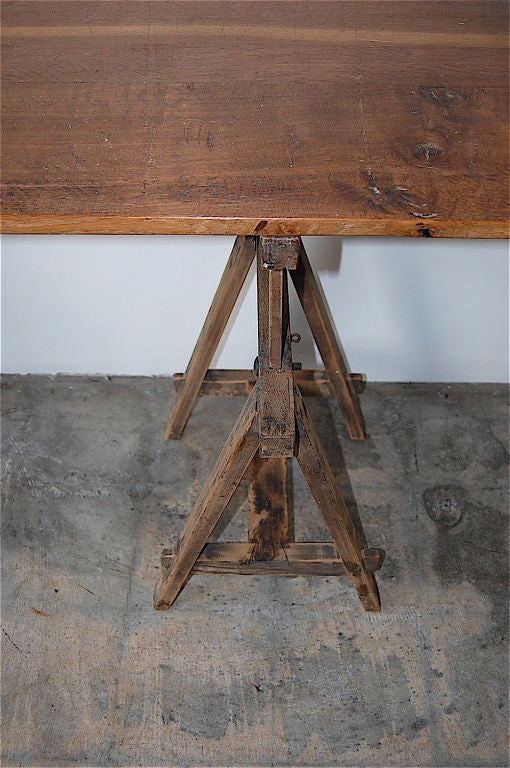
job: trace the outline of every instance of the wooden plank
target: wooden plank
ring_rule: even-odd
[[[206,318],[187,368],[183,387],[169,417],[165,434],[166,439],[175,439],[180,437],[189,417],[203,380],[208,369],[247,276],[255,255],[254,240],[249,237],[237,237],[234,246],[207,314]]]
[[[288,460],[284,458],[262,458],[258,451],[250,465],[248,472],[248,540],[251,546],[249,559],[255,561],[268,561],[273,559],[281,548],[289,542],[289,516],[287,486],[287,466]]]
[[[508,4],[502,0],[422,1],[418,15],[414,4],[390,0],[254,3],[195,0],[154,4],[133,0],[112,3],[15,0],[2,5],[2,191],[4,232],[60,232],[296,235],[307,234],[407,235],[442,237],[507,237]]]
[[[198,396],[217,396],[232,397],[248,395],[258,378],[251,369],[209,369],[207,372],[198,394]],[[174,388],[178,394],[181,390],[185,381],[185,373],[175,373],[172,377]]]
[[[278,550],[272,560],[254,559],[252,546],[246,542],[226,543],[208,543],[194,565],[192,573],[260,575],[331,575],[340,576],[348,574],[334,544],[322,542],[314,543],[293,542]],[[380,570],[384,556],[383,550],[374,549],[365,551],[363,559],[368,571]],[[166,549],[161,558],[163,568],[171,569],[176,556]]]
[[[308,415],[300,391],[295,388],[296,419],[299,437],[297,459],[304,475],[341,556],[343,562],[365,610],[380,611],[380,599],[375,579],[364,563],[363,554],[366,544],[361,524],[354,519],[344,500],[340,489],[321,445],[313,423]]]
[[[292,357],[290,347],[289,308],[287,285],[287,271],[283,269],[266,269],[264,261],[265,254],[259,237],[257,251],[257,304],[258,326],[258,371],[260,378],[260,392],[258,406],[260,421],[260,456],[267,458],[290,457],[294,455],[295,437],[294,402],[294,387],[292,377]]]
[[[0,233],[11,234],[160,234],[256,235],[260,230],[270,235],[281,235],[287,232],[299,232],[303,235],[382,236],[429,237],[467,239],[507,239],[509,234],[509,224],[507,220],[485,219],[478,221],[463,219],[434,219],[433,222],[396,215],[389,220],[381,217],[367,220],[351,217],[305,216],[289,218],[274,216],[264,219],[244,217],[234,218],[224,218],[212,216],[131,215],[77,214],[70,215],[49,213],[37,214],[21,214],[3,213],[0,218]]]
[[[258,395],[258,385],[256,385],[245,404],[233,428],[222,449],[215,465],[201,491],[178,539],[176,558],[171,572],[162,571],[154,590],[154,607],[158,610],[165,610],[172,605],[188,578],[197,558],[210,536],[257,450],[259,441],[256,407]]]
[[[328,374],[332,392],[342,411],[347,429],[352,439],[364,439],[365,435],[364,421],[356,391],[349,376],[349,367],[330,314],[329,308],[320,285],[314,274],[303,245],[301,244],[298,268],[290,273],[311,330]]]
[[[269,330],[268,345],[268,367],[272,369],[282,370],[283,345],[287,330],[284,326],[283,308],[285,288],[284,284],[287,278],[286,273],[281,270],[270,270],[268,273],[268,291],[269,295],[268,306],[268,326]],[[259,353],[259,364],[261,357]]]
[[[260,380],[260,391],[258,403],[260,430],[260,455],[265,458],[290,457],[294,456],[295,440],[295,428],[292,369],[287,282],[287,271],[283,269],[267,269],[264,265],[265,252],[259,237],[257,260],[258,357],[258,364]]]
[[[269,283],[270,275],[269,271],[264,268],[263,255],[260,246],[260,237],[257,241],[257,311],[258,333],[258,368],[257,375],[262,376],[269,370],[270,350],[271,342],[270,337],[270,285]],[[282,332],[281,326],[279,332],[280,344]],[[279,272],[282,281],[284,276]],[[280,321],[281,319],[281,309],[280,311]],[[273,314],[273,323],[275,318]]]
[[[198,396],[221,396],[228,397],[248,395],[257,380],[252,370],[246,369],[209,369],[199,391]],[[294,381],[299,387],[304,397],[331,397],[331,392],[329,378],[324,370],[318,369],[301,369],[293,372]],[[363,374],[355,373],[350,373],[349,377],[355,390],[358,394],[364,391],[366,384],[366,380]],[[182,390],[185,379],[185,373],[175,373],[172,378],[175,389],[178,393]]]

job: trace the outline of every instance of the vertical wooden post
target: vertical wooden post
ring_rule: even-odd
[[[265,561],[273,559],[278,553],[280,549],[289,542],[289,520],[287,478],[287,458],[261,458],[259,451],[252,460],[248,473],[248,540],[253,546],[251,557],[251,561]]]
[[[257,258],[258,319],[259,337],[258,363],[261,386],[259,400],[260,448],[250,467],[249,474],[248,515],[248,539],[253,545],[252,560],[272,560],[289,539],[289,514],[287,494],[287,461],[295,452],[295,427],[287,275],[287,268],[295,268],[299,246],[299,238],[264,238],[260,237]]]
[[[261,388],[259,400],[260,432],[261,441],[260,448],[261,457],[292,457],[294,453],[295,435],[291,346],[290,339],[288,296],[286,265],[294,262],[300,242],[296,237],[295,249],[288,247],[287,238],[266,238],[260,237],[257,260],[258,318],[259,340],[258,363]],[[284,241],[279,250],[275,241]]]
[[[258,385],[256,385],[246,402],[219,456],[215,465],[199,495],[179,537],[175,556],[171,570],[163,569],[154,591],[154,607],[159,610],[167,609],[175,600],[188,578],[198,557],[242,478],[246,472],[258,448],[259,439],[256,410],[258,395]]]

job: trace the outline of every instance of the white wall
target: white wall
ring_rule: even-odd
[[[232,243],[230,237],[38,236],[4,236],[2,240],[2,368],[3,372],[146,374],[170,373],[185,367]],[[504,241],[455,241],[427,239],[304,237],[310,259],[318,270],[353,371],[365,372],[371,381],[508,381],[508,244]],[[218,367],[250,367],[256,352],[256,315],[253,279],[214,363]],[[303,339],[294,356],[306,365],[316,365],[314,346],[299,311],[294,313],[293,329],[302,333]],[[298,308],[292,295],[292,309]]]

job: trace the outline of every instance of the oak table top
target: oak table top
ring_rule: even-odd
[[[20,233],[88,233],[428,235],[442,237],[506,237],[508,190],[508,79],[507,56],[508,3],[501,0],[373,0],[224,2],[112,0],[108,2],[3,0],[2,5],[2,231]]]

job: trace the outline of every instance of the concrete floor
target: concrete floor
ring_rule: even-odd
[[[370,437],[362,443],[348,441],[336,405],[326,400],[310,401],[310,409],[351,504],[357,505],[370,545],[384,547],[388,555],[378,577],[384,610],[379,614],[364,614],[349,583],[342,578],[194,576],[170,612],[154,612],[151,603],[161,546],[172,544],[242,402],[237,399],[201,399],[181,442],[164,442],[162,435],[171,389],[169,379],[6,376],[3,385],[3,440],[4,466],[2,617],[3,661],[3,766],[507,766],[507,735],[507,425],[506,387],[494,385],[369,385],[362,399]],[[328,538],[302,479],[295,471],[293,494],[298,539]],[[219,534],[224,539],[244,539],[243,514],[246,493],[241,487]]]

